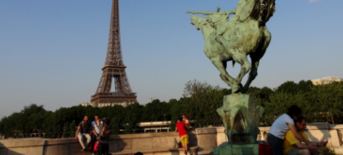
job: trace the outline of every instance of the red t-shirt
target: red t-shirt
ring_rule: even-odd
[[[177,122],[176,125],[176,127],[180,137],[187,134],[186,128],[184,123],[182,122]]]

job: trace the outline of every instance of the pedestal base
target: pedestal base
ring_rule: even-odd
[[[213,154],[216,155],[258,155],[258,144],[236,144],[224,143],[213,150]]]

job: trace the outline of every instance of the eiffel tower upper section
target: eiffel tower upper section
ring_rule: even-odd
[[[111,21],[109,37],[108,44],[108,49],[104,68],[109,67],[125,67],[124,63],[123,65],[121,50],[120,43],[120,36],[119,17],[119,0],[113,0],[112,8]]]

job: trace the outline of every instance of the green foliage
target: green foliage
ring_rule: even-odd
[[[141,118],[142,110],[142,106],[141,106],[138,104],[134,104],[125,108],[126,113],[122,119],[123,121],[122,126],[123,124],[123,128],[126,134],[127,133],[131,133],[136,131],[137,129],[138,131],[137,123],[139,123]]]
[[[161,102],[160,100],[156,99],[152,101],[151,102],[146,104],[143,108],[143,109],[142,113],[147,115],[142,115],[142,121],[160,121],[165,120],[163,121],[170,120],[171,116],[170,111],[171,104],[166,102]]]
[[[14,113],[7,117],[2,118],[0,122],[0,135],[4,135],[8,137],[27,137],[36,135],[47,137],[69,137],[74,136],[76,127],[85,114],[91,119],[96,115],[110,119],[110,128],[113,134],[140,132],[141,130],[136,124],[140,122],[155,121],[173,121],[171,127],[174,127],[175,120],[183,114],[186,114],[192,122],[192,127],[203,127],[211,125],[222,125],[222,121],[216,111],[216,109],[222,106],[223,96],[229,94],[230,90],[224,89],[194,80],[186,83],[183,96],[179,99],[172,99],[167,102],[161,101],[157,99],[143,105],[137,103],[126,107],[118,106],[102,108],[98,108],[77,106],[66,108],[61,108],[54,111],[47,111],[41,106],[33,104],[24,108],[22,111]],[[294,104],[302,108],[305,116],[308,121],[327,121],[331,123],[343,123],[343,83],[334,83],[325,85],[315,86],[309,81],[301,81],[297,83],[289,81],[280,85],[277,89],[273,90],[267,87],[259,88],[251,87],[248,92],[253,100],[257,105],[264,107],[264,112],[263,116],[260,120],[260,125],[269,126],[280,114],[285,113],[288,107]]]
[[[6,117],[2,119],[0,123],[0,127],[1,133],[4,133],[4,135],[16,137],[23,137],[30,136],[29,133],[31,134],[36,133],[41,133],[43,130],[43,124],[40,122],[44,122],[44,118],[46,117],[47,113],[43,107],[44,106],[38,106],[34,104],[24,108],[21,112],[12,114],[11,116]]]

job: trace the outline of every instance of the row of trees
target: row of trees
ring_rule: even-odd
[[[45,137],[66,137],[73,136],[77,125],[81,120],[84,115],[92,116],[97,115],[101,117],[106,117],[110,119],[110,127],[113,133],[127,133],[140,132],[137,122],[172,120],[173,123],[183,113],[187,114],[195,122],[191,125],[195,127],[202,127],[211,125],[215,126],[222,125],[221,120],[216,111],[222,104],[223,96],[229,94],[230,90],[212,86],[206,83],[202,83],[194,80],[187,83],[184,90],[184,95],[179,99],[172,99],[167,102],[161,101],[157,99],[143,105],[137,103],[126,107],[119,106],[103,108],[98,108],[77,106],[66,108],[61,108],[55,111],[47,111],[41,106],[33,104],[20,111],[0,120],[0,135],[4,135],[8,137],[27,137],[33,134],[38,134]],[[260,88],[252,87],[248,92],[255,102],[264,108],[264,114],[259,125],[266,126],[270,125],[277,116],[285,112],[290,105],[296,104],[302,108],[308,121],[327,121],[331,123],[343,123],[343,83],[334,83],[326,85],[315,86],[309,81],[301,81],[297,83],[290,81],[284,83],[274,90],[267,87]],[[171,127],[175,127],[172,123]]]

